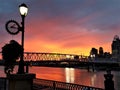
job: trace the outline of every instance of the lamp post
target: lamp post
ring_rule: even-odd
[[[13,20],[9,20],[6,24],[6,29],[9,34],[15,35],[19,33],[21,31],[22,34],[21,39],[21,45],[23,49],[21,55],[20,54],[20,59],[18,69],[18,74],[24,74],[24,59],[23,61],[24,57],[24,34],[25,24],[24,26],[25,22],[25,16],[26,16],[28,12],[28,8],[26,4],[24,4],[24,3],[20,5],[19,8],[22,20],[21,25],[20,27],[19,23]]]
[[[22,34],[21,39],[21,44],[23,49],[21,55],[19,63],[18,72],[18,74],[24,74],[24,59],[23,61],[24,57],[24,36],[25,22],[25,16],[26,16],[28,12],[28,8],[26,4],[24,4],[24,3],[20,5],[19,8],[22,20],[21,24],[22,26],[20,28]]]
[[[22,20],[21,25],[19,25],[19,23],[14,20],[9,20],[6,24],[5,26],[8,33],[14,35],[19,34],[17,33],[21,32],[21,39],[22,53],[21,50],[21,46],[20,48],[20,52],[19,50],[17,50],[19,55],[18,56],[20,55],[20,59],[18,68],[18,72],[17,73],[19,74],[7,74],[8,82],[9,82],[8,85],[8,89],[11,90],[26,90],[24,89],[28,90],[32,90],[33,88],[32,89],[33,83],[33,79],[35,78],[35,74],[25,74],[24,69],[24,34],[25,24],[24,26],[25,22],[25,16],[26,16],[28,11],[28,7],[24,4],[21,4],[19,7],[20,12]],[[11,53],[10,55],[11,58],[11,54],[14,56],[14,53]],[[9,57],[8,53],[7,54]],[[16,86],[17,84],[17,88]]]

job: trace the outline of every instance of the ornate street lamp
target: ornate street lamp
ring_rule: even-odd
[[[24,59],[23,61],[24,57],[24,32],[25,26],[24,28],[25,16],[27,15],[28,11],[28,6],[27,8],[26,3],[25,5],[24,3],[20,5],[19,8],[22,19],[21,25],[22,24],[21,30],[22,34],[21,40],[21,44],[23,48],[23,49],[20,59],[18,71],[18,74],[23,74],[24,72]]]
[[[20,5],[19,8],[22,20],[21,25],[21,27],[16,21],[12,20],[9,20],[6,24],[6,28],[7,32],[13,35],[15,35],[19,33],[20,30],[22,34],[21,39],[21,44],[23,49],[20,57],[19,65],[18,70],[18,74],[24,74],[25,73],[24,70],[24,59],[23,61],[24,57],[24,36],[25,22],[25,16],[26,16],[28,12],[28,8],[26,4],[24,4],[24,3]]]

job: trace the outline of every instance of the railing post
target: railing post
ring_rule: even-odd
[[[87,90],[90,90],[90,88],[89,86]]]
[[[104,83],[105,89],[106,90],[115,90],[114,87],[114,81],[112,80],[113,76],[113,73],[112,75],[110,70],[107,70],[107,74],[104,75],[105,79]]]
[[[4,90],[7,90],[7,86],[8,88],[7,83],[7,78],[4,78],[4,82],[5,80],[4,84],[5,88],[4,86]]]
[[[54,80],[53,83],[53,90],[56,90],[56,85]]]

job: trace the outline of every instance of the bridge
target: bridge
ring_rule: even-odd
[[[89,60],[90,59],[86,56],[82,55],[68,54],[52,53],[40,53],[36,52],[38,53],[34,52],[25,52],[24,55],[24,60],[28,63],[34,66],[43,66],[58,67],[71,67],[75,68],[78,67],[87,68],[88,70],[92,68],[94,72],[95,67],[96,68],[102,69],[111,68],[115,70],[116,69],[117,71],[117,69],[119,70],[120,63],[114,60],[91,60],[93,61]]]
[[[52,61],[58,61],[65,60],[70,59],[68,60],[78,59],[83,61],[87,60],[87,56],[82,55],[68,54],[54,53],[48,53],[34,52],[25,52],[24,55],[24,60],[27,61],[32,61],[30,60],[35,61],[47,61],[45,60],[49,61],[47,60]]]
[[[37,66],[42,66],[59,67],[72,67],[76,68],[81,67],[87,68],[88,70],[92,68],[93,70],[93,72],[96,67],[98,68],[102,68],[101,67],[105,69],[108,67],[112,68],[113,69],[119,68],[118,69],[120,70],[119,66],[120,66],[119,62],[115,61],[90,61],[87,56],[71,54],[67,54],[53,53],[46,53],[30,52],[25,52],[24,55],[24,59],[26,66],[27,64]],[[52,81],[48,80],[36,79],[35,81],[34,79],[34,83],[33,87],[35,90],[39,90],[41,88],[48,88],[54,90],[52,89],[56,90],[60,90],[62,89],[65,90],[69,90],[67,89],[72,90],[104,90],[104,89],[92,87],[80,85],[66,83],[62,82]],[[26,67],[26,71],[27,73],[27,69]]]
[[[71,67],[76,68],[81,67],[86,69],[87,68],[88,70],[92,68],[94,72],[95,67],[96,68],[103,69],[110,68],[114,69],[119,70],[120,63],[114,60],[94,60],[90,61],[87,56],[79,55],[71,54],[67,54],[53,53],[49,53],[33,52],[24,52],[24,60],[26,65],[39,66],[43,66],[58,67]]]

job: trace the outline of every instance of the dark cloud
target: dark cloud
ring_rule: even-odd
[[[120,7],[120,0],[0,0],[1,1],[0,6],[0,42],[3,42],[9,40],[9,37],[7,37],[8,33],[5,30],[5,26],[4,26],[7,21],[11,19],[14,19],[20,23],[21,22],[21,18],[19,14],[18,6],[23,2],[27,4],[29,8],[29,12],[27,17],[26,18],[26,40],[28,40],[35,39],[35,40],[40,38],[40,42],[42,40],[46,42],[57,43],[61,43],[61,46],[68,47],[88,46],[86,45],[88,44],[84,41],[90,39],[92,42],[97,43],[101,40],[103,40],[106,44],[106,39],[105,41],[100,38],[104,31],[104,35],[109,33],[109,38],[106,37],[107,40],[108,38],[110,42],[110,37],[114,37],[115,32],[119,32],[120,26],[120,11],[119,13]],[[95,40],[98,39],[99,41]],[[81,40],[84,39],[83,41]]]

